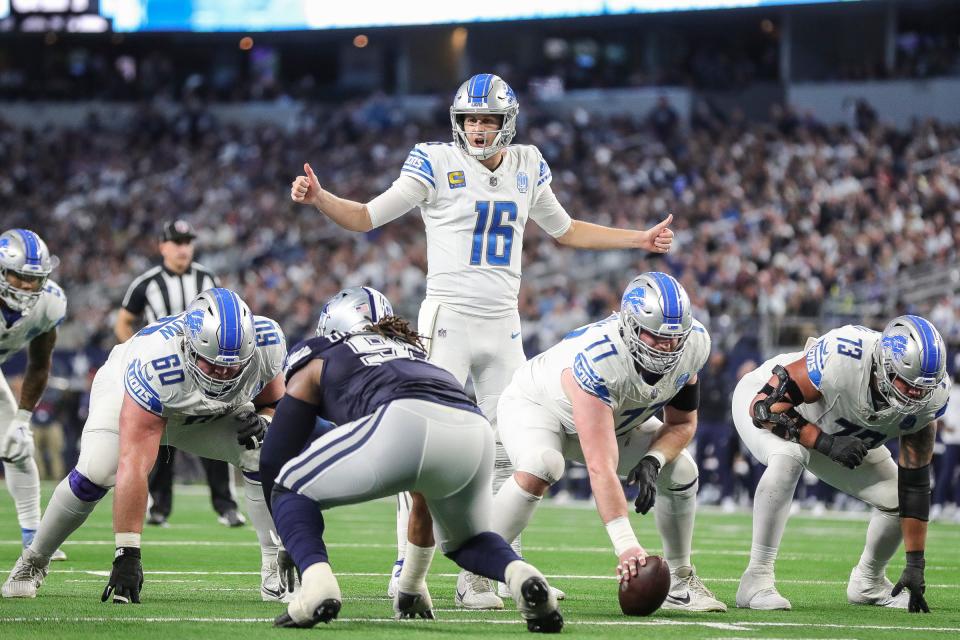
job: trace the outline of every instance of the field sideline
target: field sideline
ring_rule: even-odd
[[[339,576],[345,599],[340,621],[311,631],[275,630],[269,625],[282,606],[259,601],[259,554],[253,529],[230,530],[218,524],[203,491],[193,487],[178,487],[171,527],[144,532],[144,605],[120,607],[98,601],[109,573],[113,547],[109,498],[64,547],[70,560],[55,564],[36,600],[0,600],[0,637],[18,640],[93,637],[102,640],[138,638],[261,638],[323,633],[358,639],[420,636],[514,638],[528,635],[510,601],[505,611],[470,613],[453,608],[456,566],[438,555],[431,572],[430,587],[439,620],[398,623],[390,619],[390,602],[385,598],[386,575],[395,555],[392,502],[385,501],[333,510],[327,518],[331,562]],[[562,608],[567,624],[563,633],[579,637],[630,638],[655,633],[658,638],[792,638],[948,638],[960,635],[960,525],[932,523],[927,554],[927,595],[933,614],[923,616],[846,604],[845,582],[861,551],[867,516],[813,518],[799,514],[789,522],[778,566],[779,589],[794,604],[791,612],[740,611],[732,606],[738,578],[748,559],[751,521],[747,513],[700,512],[694,544],[694,561],[702,578],[731,609],[727,614],[686,614],[661,611],[646,620],[619,615],[613,576],[615,559],[595,510],[578,506],[543,505],[525,535],[525,555],[569,595]],[[9,494],[0,496],[0,568],[5,576],[19,552],[18,530]],[[660,548],[651,517],[633,516],[640,539],[652,553]],[[904,561],[900,552],[887,574],[895,582]]]

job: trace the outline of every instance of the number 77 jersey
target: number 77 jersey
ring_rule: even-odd
[[[429,195],[419,204],[426,229],[428,266],[426,296],[469,314],[488,317],[501,317],[516,310],[521,274],[522,242],[526,220],[531,218],[554,238],[562,235],[570,228],[570,218],[551,196],[538,206],[539,196],[549,190],[551,172],[536,147],[527,145],[511,145],[504,150],[503,159],[495,171],[490,171],[478,161],[467,156],[451,143],[420,143],[411,150],[402,168],[402,176],[410,176],[426,186]]]
[[[827,433],[857,436],[870,448],[876,448],[888,440],[920,430],[945,412],[949,393],[949,377],[930,394],[930,399],[915,412],[907,413],[876,404],[873,377],[873,352],[882,334],[861,326],[847,325],[826,333],[816,340],[810,339],[805,353],[786,354],[767,363],[772,371],[772,363],[786,364],[801,357],[805,358],[809,379],[823,396],[817,402],[800,405],[797,409],[804,417]]]

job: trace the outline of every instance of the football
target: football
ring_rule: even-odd
[[[647,556],[645,565],[638,568],[638,576],[625,583],[618,585],[619,604],[623,613],[630,616],[648,616],[655,612],[663,603],[669,591],[671,581],[669,569],[665,560],[658,556]]]

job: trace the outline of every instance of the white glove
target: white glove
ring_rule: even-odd
[[[0,458],[15,463],[31,458],[35,448],[33,436],[30,426],[32,412],[20,409],[8,425],[4,439],[0,446]]]

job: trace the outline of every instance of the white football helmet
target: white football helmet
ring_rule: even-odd
[[[59,265],[59,259],[50,253],[45,243],[35,232],[24,229],[11,229],[0,235],[0,300],[12,310],[27,315],[40,299],[44,285],[51,272]],[[39,285],[35,291],[25,290],[14,286],[6,279],[9,272],[25,280],[39,280]]]
[[[232,392],[239,384],[243,371],[255,354],[256,342],[253,316],[247,305],[232,291],[222,288],[213,288],[199,294],[185,310],[183,348],[186,368],[206,396],[216,399],[222,398]],[[202,370],[199,363],[201,359],[213,367],[225,368],[231,371],[229,377],[214,376]]]
[[[946,352],[943,340],[936,328],[924,318],[913,315],[903,315],[894,319],[885,327],[873,353],[874,373],[878,391],[891,408],[908,413],[917,412],[929,399],[946,375]],[[897,378],[922,392],[918,397],[911,396],[897,388],[893,381]]]
[[[510,86],[501,78],[492,74],[478,74],[465,81],[456,92],[450,111],[450,116],[454,142],[461,151],[470,156],[481,160],[489,158],[510,144],[516,133],[516,125],[519,106],[516,95]],[[487,115],[490,114],[502,116],[501,128],[488,134],[496,134],[492,143],[479,147],[472,146],[468,141],[464,127],[465,117],[469,115]]]
[[[659,272],[648,272],[634,278],[627,286],[622,297],[619,319],[621,334],[636,362],[648,372],[661,375],[667,373],[679,362],[693,324],[690,300],[682,286],[672,276]],[[676,348],[672,351],[659,350],[640,339],[641,331],[660,338],[679,339]]]
[[[386,317],[393,315],[392,305],[382,293],[371,287],[350,287],[339,292],[327,301],[321,312],[316,332],[317,336],[328,336],[334,333],[349,333],[363,330],[367,326],[375,323]]]

